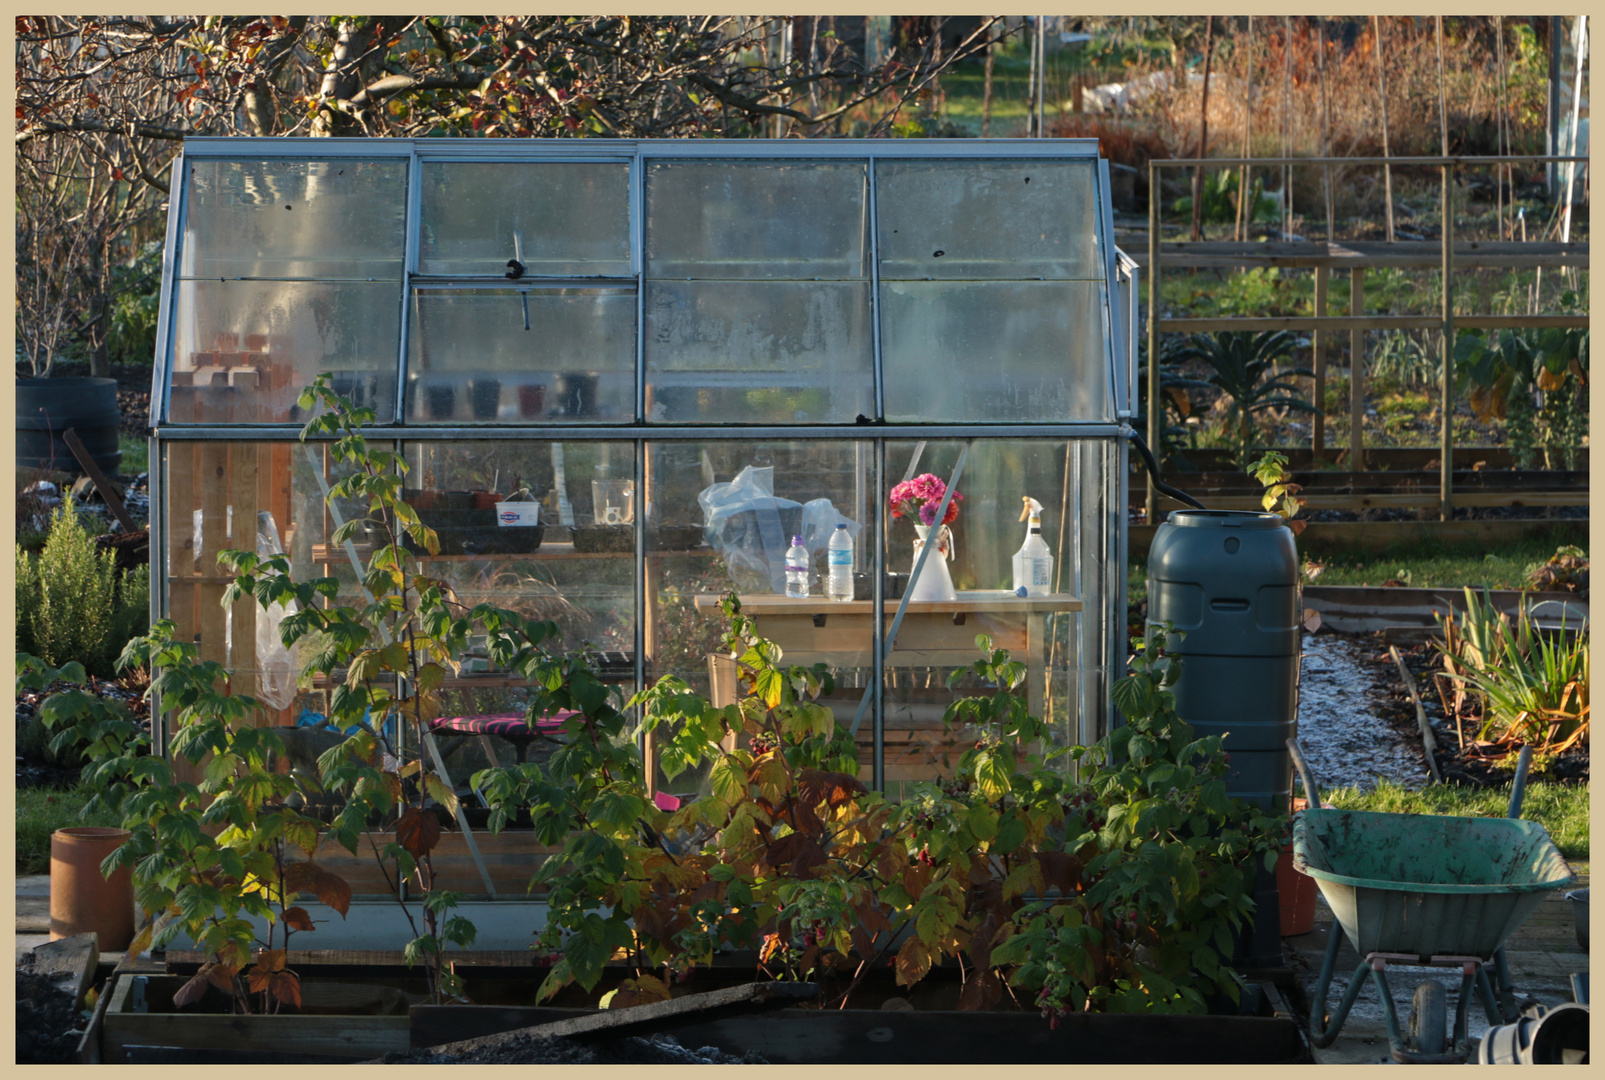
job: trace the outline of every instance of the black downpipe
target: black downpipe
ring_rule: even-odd
[[[1156,490],[1172,498],[1182,502],[1196,509],[1202,510],[1206,509],[1198,500],[1184,492],[1163,482],[1160,476],[1159,467],[1151,451],[1142,438],[1133,430],[1129,430],[1126,435],[1137,448],[1152,479]]]

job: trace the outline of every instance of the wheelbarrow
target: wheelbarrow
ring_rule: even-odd
[[[1344,811],[1320,805],[1313,779],[1294,738],[1287,741],[1306,789],[1310,807],[1294,817],[1294,868],[1315,879],[1343,932],[1331,933],[1310,1013],[1310,1038],[1318,1049],[1332,1044],[1367,980],[1375,986],[1383,1008],[1393,1060],[1411,1064],[1464,1062],[1470,1055],[1468,1007],[1474,989],[1491,1026],[1514,1022],[1520,1014],[1504,953],[1504,943],[1550,892],[1576,880],[1542,825],[1518,819],[1531,751],[1522,751],[1507,819]],[[1416,988],[1407,1030],[1402,1031],[1386,977],[1387,964],[1460,968],[1462,976],[1452,1033],[1449,1029],[1447,996],[1442,983],[1430,978]],[[1335,1013],[1327,1015],[1327,999],[1344,937],[1362,957]]]

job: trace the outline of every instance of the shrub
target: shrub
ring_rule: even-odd
[[[142,632],[148,621],[149,569],[145,566],[127,575],[118,574],[113,553],[97,551],[93,537],[78,516],[73,500],[68,496],[53,517],[49,536],[37,558],[18,547],[16,555],[16,642],[18,650],[36,655],[54,666],[77,660],[91,676],[112,677],[115,660],[128,640]]]

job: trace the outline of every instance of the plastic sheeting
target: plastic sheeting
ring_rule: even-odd
[[[725,559],[730,576],[739,591],[784,593],[784,556],[793,535],[801,535],[812,560],[825,551],[836,524],[845,523],[855,542],[861,530],[860,524],[840,514],[829,499],[815,499],[804,504],[774,496],[774,468],[748,466],[730,482],[713,484],[699,494],[707,543]]]

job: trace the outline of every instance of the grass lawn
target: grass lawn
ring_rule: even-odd
[[[87,789],[79,787],[68,790],[41,788],[20,789],[16,793],[16,844],[15,867],[18,875],[41,874],[49,872],[51,834],[58,828],[79,826],[117,826],[122,823],[117,815],[107,812],[97,813],[86,819],[79,815],[91,796]]]
[[[1491,551],[1479,546],[1418,544],[1406,549],[1392,549],[1383,552],[1328,555],[1304,558],[1306,573],[1318,565],[1321,570],[1303,583],[1327,586],[1379,586],[1389,580],[1403,581],[1411,587],[1520,589],[1530,571],[1550,558],[1560,544],[1559,539],[1537,538],[1506,545]],[[1132,558],[1128,573],[1128,594],[1134,604],[1146,596],[1146,559]]]
[[[1362,792],[1351,787],[1326,792],[1322,799],[1341,809],[1396,813],[1504,817],[1508,810],[1510,787],[1483,789],[1438,785],[1411,792],[1384,780],[1374,791]],[[1565,858],[1587,860],[1589,856],[1589,786],[1530,782],[1525,792],[1520,816],[1544,826]]]
[[[131,478],[148,471],[148,441],[144,438],[131,437],[125,434],[119,434],[119,446],[122,452],[122,457],[118,471],[123,475]]]

